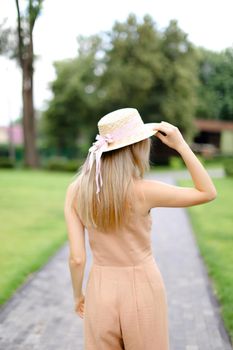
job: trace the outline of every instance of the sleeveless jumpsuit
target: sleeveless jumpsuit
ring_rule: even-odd
[[[84,350],[169,350],[167,297],[163,279],[152,252],[151,237],[152,220],[150,211],[146,216],[135,212],[124,228],[117,232],[102,233],[94,229],[88,229],[89,244],[93,255],[93,260],[86,285],[84,315]]]

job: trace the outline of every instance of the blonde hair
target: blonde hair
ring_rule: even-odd
[[[127,146],[114,150],[102,153],[101,160],[101,172],[103,181],[103,185],[100,189],[99,198],[99,203],[96,193],[95,170],[95,160],[91,169],[88,173],[84,173],[84,170],[87,158],[79,170],[74,181],[74,189],[72,202],[80,219],[87,228],[92,227],[103,232],[111,230],[117,230],[124,225],[131,211],[135,193],[134,188],[134,180],[142,178],[146,171],[150,169],[149,156],[150,158],[151,139],[148,138]]]

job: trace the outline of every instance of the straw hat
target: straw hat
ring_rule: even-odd
[[[99,134],[96,135],[96,140],[89,149],[87,160],[84,167],[84,171],[87,172],[91,169],[95,159],[96,165],[96,185],[97,189],[96,194],[100,193],[100,188],[103,184],[101,173],[101,156],[103,152],[105,152],[121,148],[128,145],[138,142],[155,134],[158,131],[153,129],[157,123],[144,123],[137,109],[133,108],[123,108],[109,113],[101,118],[98,122],[98,126]]]
[[[113,137],[112,142],[108,142],[103,150],[104,152],[116,149],[138,142],[151,136],[158,132],[152,128],[157,124],[153,123],[144,123],[137,109],[133,108],[124,108],[113,111],[104,116],[98,121],[98,125],[99,135],[104,137],[109,134]]]

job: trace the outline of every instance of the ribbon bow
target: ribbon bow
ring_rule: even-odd
[[[89,149],[89,157],[88,161],[87,170],[90,170],[93,164],[95,157],[96,163],[96,181],[97,189],[96,194],[100,193],[100,188],[103,184],[101,172],[101,157],[102,153],[106,150],[108,143],[110,143],[114,141],[112,136],[111,134],[107,134],[103,136],[98,134],[96,136],[96,142],[93,142],[93,144]]]

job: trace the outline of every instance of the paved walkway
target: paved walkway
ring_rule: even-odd
[[[228,350],[232,349],[221,319],[219,315],[219,307],[212,291],[210,283],[198,251],[189,221],[186,209],[182,208],[153,208],[152,212],[153,218],[153,243],[154,255],[162,272],[167,290],[169,308],[170,350]],[[49,262],[45,267],[30,277],[23,287],[18,289],[13,297],[0,311],[0,349],[9,350],[83,350],[83,320],[74,313],[73,306],[71,283],[67,262],[68,256],[68,245],[66,244]],[[180,176],[184,176],[184,172],[177,172],[173,174],[160,174],[152,176],[167,183],[175,184],[175,179]],[[85,287],[91,262],[91,255],[89,245],[87,241],[87,248],[88,258],[84,282]],[[221,171],[213,172],[213,176],[222,176]]]

